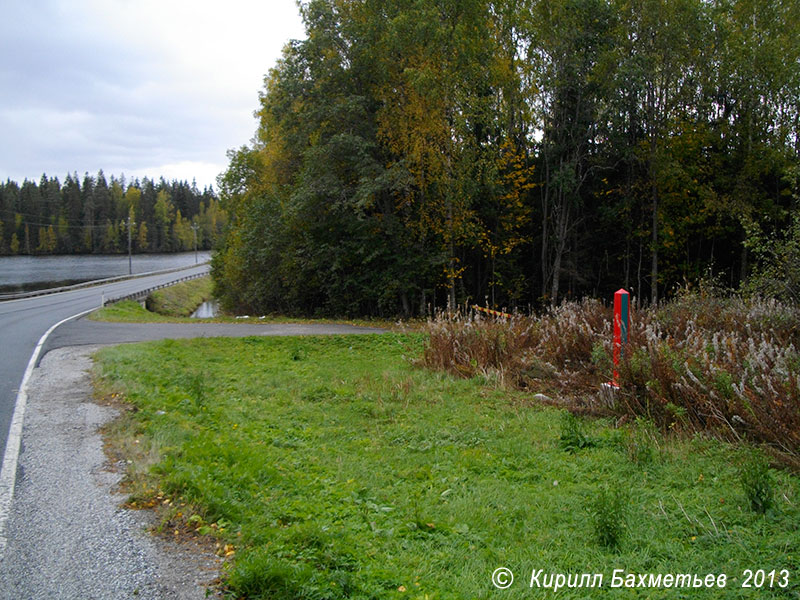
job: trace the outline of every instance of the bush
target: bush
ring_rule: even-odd
[[[743,287],[747,292],[774,298],[797,305],[800,301],[800,214],[795,210],[789,212],[789,219],[782,236],[763,232],[757,223],[750,219],[744,219],[743,224],[747,233],[745,246],[751,250],[756,260],[756,266]],[[795,190],[800,189],[800,168],[796,167],[787,174],[787,183]],[[800,200],[800,194],[795,193],[794,198],[795,204]]]
[[[617,485],[612,493],[607,487],[601,488],[589,505],[589,512],[595,535],[599,544],[610,549],[615,549],[619,547],[627,526],[627,509],[629,501],[623,485]]]
[[[540,319],[522,316],[516,316],[508,321],[474,315],[442,316],[428,323],[429,338],[421,361],[424,366],[466,377],[492,372],[500,375],[502,380],[518,387],[532,387],[544,381],[549,385],[574,388],[576,381],[586,382],[587,375],[592,382],[598,369],[594,364],[603,348],[610,354],[611,343],[604,344],[604,338],[611,337],[611,310],[597,301],[588,300],[578,303],[566,303],[550,311]],[[611,379],[610,371],[604,377]]]
[[[560,441],[559,439],[560,447],[566,451],[573,453],[593,445],[592,441],[585,434],[578,418],[570,412],[565,412],[562,419]]]
[[[797,457],[800,446],[800,379],[797,368],[800,333],[796,327],[800,316],[797,309],[769,300],[718,299],[693,295],[673,302],[659,311],[647,311],[638,316],[632,327],[632,348],[620,366],[620,391],[615,412],[619,415],[640,415],[651,419],[662,429],[681,427],[696,431],[707,430],[733,441],[747,440],[768,444],[777,451]]]
[[[755,450],[751,450],[747,454],[739,471],[740,482],[750,507],[755,513],[764,514],[774,505],[774,495],[771,475],[768,462],[762,454]]]

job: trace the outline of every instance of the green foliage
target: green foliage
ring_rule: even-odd
[[[163,315],[172,316],[189,317],[203,302],[213,299],[212,292],[213,285],[210,276],[182,282],[153,292],[146,300],[146,306],[147,310]]]
[[[589,513],[592,523],[595,536],[598,543],[605,548],[616,549],[620,546],[627,528],[627,524],[629,501],[629,494],[623,485],[615,485],[612,492],[608,486],[602,486],[597,492],[589,505]]]
[[[757,261],[756,267],[747,281],[745,289],[751,293],[777,298],[785,302],[800,304],[800,207],[800,167],[795,167],[786,179],[793,193],[794,200],[791,210],[787,211],[785,218],[787,224],[780,235],[766,235],[752,218],[745,221],[745,229],[748,235],[744,246],[752,251]]]
[[[169,317],[148,311],[137,302],[132,300],[126,300],[108,305],[92,313],[89,318],[100,321],[139,323],[148,322],[170,322],[174,317]]]
[[[213,189],[199,190],[187,182],[141,179],[126,184],[124,177],[119,180],[112,176],[109,184],[101,170],[95,178],[86,174],[81,182],[76,174],[68,174],[63,184],[56,178],[43,175],[39,183],[26,180],[21,186],[10,180],[0,183],[0,254],[124,253],[128,251],[128,222],[131,222],[131,251],[136,252],[186,251],[194,248],[194,235],[191,226],[196,224],[198,248],[207,250],[215,246],[226,226],[227,218]]]
[[[265,82],[255,143],[231,152],[228,171],[220,178],[221,198],[233,221],[214,266],[217,292],[227,307],[262,313],[280,311],[302,314],[426,315],[445,305],[476,301],[509,308],[558,303],[563,297],[610,296],[621,285],[654,301],[710,274],[734,289],[748,279],[759,291],[796,302],[795,243],[796,182],[798,121],[793,100],[800,92],[800,9],[794,1],[754,2],[556,0],[437,2],[311,0],[301,6],[308,38],[290,43]]]
[[[763,454],[754,449],[744,455],[739,472],[741,486],[751,510],[760,514],[766,514],[775,504],[773,478],[769,466],[769,462]]]
[[[559,444],[562,449],[571,453],[593,446],[594,442],[587,437],[583,430],[582,424],[578,417],[568,411],[563,414],[561,422],[561,433],[559,439]]]

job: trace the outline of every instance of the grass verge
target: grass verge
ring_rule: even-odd
[[[162,315],[149,311],[137,302],[130,300],[125,300],[105,306],[90,314],[89,318],[93,320],[108,322],[135,323],[184,322],[195,322],[198,320],[187,317],[178,317]]]
[[[135,301],[122,301],[104,307],[90,314],[90,318],[94,320],[109,322],[140,323],[158,323],[162,322],[179,323],[194,323],[201,322],[257,324],[314,323],[345,324],[366,327],[372,327],[398,331],[411,331],[423,329],[423,322],[400,322],[378,319],[319,319],[297,318],[278,315],[253,316],[245,315],[227,315],[223,314],[213,318],[201,319],[179,316],[162,314],[148,310]]]
[[[212,536],[229,561],[225,582],[235,598],[490,598],[529,598],[531,573],[603,573],[603,587],[609,588],[614,568],[630,573],[726,573],[728,589],[691,589],[691,597],[797,597],[800,488],[796,476],[771,469],[725,443],[699,436],[692,439],[666,438],[642,421],[617,429],[607,420],[584,421],[551,407],[533,406],[521,392],[507,392],[492,374],[461,378],[414,367],[426,340],[421,334],[171,341],[103,349],[97,356],[98,391],[102,394],[119,394],[132,407],[106,432],[111,444],[133,461],[128,486],[132,504],[162,507],[164,529]],[[741,589],[745,569],[787,570],[787,588]],[[517,575],[510,589],[499,591],[491,583],[492,572],[503,565]],[[674,598],[675,589],[619,590],[647,598]],[[764,513],[753,509],[753,502],[766,489],[772,499]],[[586,589],[563,589],[558,598],[586,598]]]
[[[166,316],[189,317],[204,302],[213,299],[213,283],[211,277],[203,277],[182,282],[155,291],[147,297],[146,306],[149,311]]]

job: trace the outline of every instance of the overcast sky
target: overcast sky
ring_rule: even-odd
[[[0,0],[0,179],[22,181],[26,178],[38,181],[44,172],[63,181],[66,173],[119,175],[196,181],[200,189],[211,184],[226,165],[226,150],[248,143],[256,130],[255,112],[264,76],[276,62],[286,41],[305,37],[295,0]]]

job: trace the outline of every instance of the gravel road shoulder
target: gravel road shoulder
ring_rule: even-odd
[[[93,403],[90,377],[91,355],[98,347],[59,348],[46,354],[30,380],[17,483],[7,530],[9,541],[0,569],[0,599],[87,599],[164,598],[184,600],[206,598],[206,586],[218,577],[219,563],[217,558],[197,547],[163,541],[146,532],[152,516],[149,512],[121,508],[124,497],[115,491],[122,474],[111,471],[98,428],[118,415],[116,409]]]

